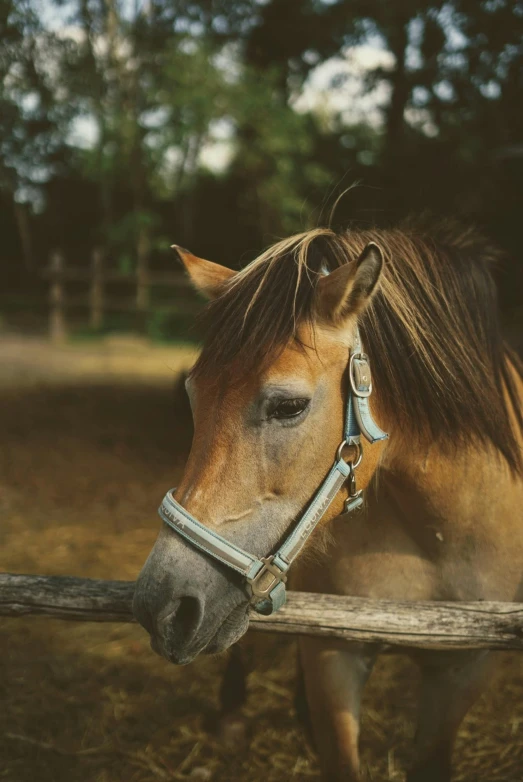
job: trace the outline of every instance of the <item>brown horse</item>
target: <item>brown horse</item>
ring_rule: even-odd
[[[192,282],[212,300],[207,308],[208,336],[187,384],[195,423],[194,444],[175,499],[211,529],[258,556],[265,556],[284,538],[328,472],[342,433],[348,357],[358,327],[373,370],[372,414],[391,438],[364,447],[364,458],[357,471],[358,488],[368,486],[365,514],[341,516],[346,492],[340,492],[324,517],[324,534],[315,534],[311,548],[322,549],[322,556],[302,557],[291,574],[293,588],[309,591],[401,600],[522,600],[523,592],[522,372],[501,338],[490,268],[497,255],[475,232],[444,226],[336,233],[319,228],[280,242],[238,273],[179,250]],[[243,581],[234,572],[198,551],[165,525],[139,577],[135,600],[135,615],[151,634],[153,647],[174,663],[189,663],[199,652],[217,652],[230,646],[246,631],[249,621],[249,598]],[[325,780],[360,780],[358,744],[360,699],[379,647],[304,637],[299,643],[310,715]],[[450,779],[451,750],[458,726],[482,687],[490,659],[482,652],[417,652],[422,681],[415,764],[408,782],[444,782]]]

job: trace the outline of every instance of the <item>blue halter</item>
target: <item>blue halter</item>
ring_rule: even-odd
[[[286,601],[285,584],[289,567],[296,558],[343,485],[348,479],[349,485],[349,496],[345,503],[344,513],[350,513],[363,505],[362,490],[357,491],[354,471],[361,461],[363,453],[361,441],[361,434],[371,443],[385,439],[389,436],[382,431],[372,418],[369,405],[369,398],[372,392],[371,372],[368,357],[362,351],[360,337],[357,331],[355,345],[350,354],[349,369],[349,383],[344,428],[344,438],[337,450],[334,464],[306,510],[284,542],[274,554],[267,557],[258,558],[248,553],[201,523],[173,498],[174,488],[166,494],[159,509],[159,514],[163,521],[198,549],[243,575],[249,587],[252,607],[259,613],[269,615],[279,609]],[[342,457],[343,448],[353,445],[358,446],[358,456],[355,462],[345,462]]]

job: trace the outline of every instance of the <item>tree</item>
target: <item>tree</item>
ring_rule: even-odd
[[[47,34],[29,0],[0,0],[0,189],[13,208],[23,256],[27,269],[32,267],[32,242],[27,204],[32,201],[39,202],[41,184],[66,163],[67,154],[64,142],[64,128],[70,114],[67,107],[57,105],[53,98],[53,76],[45,65],[50,61],[60,63],[65,44],[52,35]]]

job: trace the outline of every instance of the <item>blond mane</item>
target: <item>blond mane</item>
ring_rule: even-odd
[[[305,322],[314,326],[314,291],[319,276],[347,263],[354,262],[370,240],[380,246],[386,261],[377,293],[359,321],[364,343],[372,362],[374,381],[383,408],[403,428],[419,438],[455,445],[473,440],[492,443],[515,472],[522,469],[522,458],[511,424],[503,389],[507,390],[519,427],[523,428],[523,421],[509,367],[508,349],[503,342],[498,317],[497,294],[490,270],[500,254],[473,229],[463,229],[449,223],[428,226],[405,224],[395,229],[350,230],[340,234],[328,229],[315,229],[278,242],[237,274],[219,297],[208,305],[204,317],[208,329],[202,352],[193,372],[210,378],[223,375],[224,369],[234,363],[244,374],[259,370],[292,340],[298,340],[298,327]]]

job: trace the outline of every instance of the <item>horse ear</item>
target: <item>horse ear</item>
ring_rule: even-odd
[[[333,325],[341,325],[345,319],[352,315],[357,315],[362,312],[370,301],[377,285],[383,266],[383,257],[381,249],[376,244],[371,242],[366,247],[358,259],[354,262],[345,264],[319,280],[316,290],[316,311],[319,318]]]
[[[205,296],[210,299],[216,298],[223,290],[223,286],[237,273],[224,266],[205,260],[194,255],[187,250],[176,245],[171,246],[178,254],[195,288]]]

